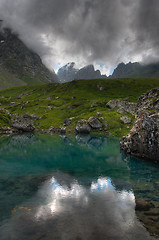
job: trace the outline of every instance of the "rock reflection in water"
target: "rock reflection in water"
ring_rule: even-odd
[[[152,239],[136,218],[135,213],[135,201],[133,192],[121,191],[117,191],[113,185],[110,178],[99,178],[93,181],[90,186],[80,185],[77,180],[66,174],[59,173],[54,175],[51,179],[46,181],[39,189],[36,195],[16,211],[9,221],[0,226],[0,239],[3,240],[11,239],[18,240],[36,240],[40,239],[49,240],[59,239],[80,240],[93,240],[116,239],[120,240]]]

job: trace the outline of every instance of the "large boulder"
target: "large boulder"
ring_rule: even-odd
[[[102,124],[98,119],[93,116],[89,118],[88,122],[91,127],[91,128],[96,129],[98,129],[102,128]]]
[[[106,105],[106,107],[113,109],[115,109],[119,112],[122,113],[130,113],[134,115],[136,114],[137,108],[137,104],[133,103],[126,99],[125,100],[121,99],[116,99],[114,100],[110,100]]]
[[[146,113],[141,113],[138,115],[133,128],[132,129],[129,135],[123,137],[122,141],[120,145],[122,150],[123,150],[127,153],[140,157],[151,159],[159,162],[159,114],[155,114],[149,115],[145,112]]]
[[[32,117],[31,116],[26,114],[22,115],[18,115],[18,113],[15,117],[15,114],[12,118],[11,123],[11,127],[12,127],[16,130],[20,132],[33,132],[35,129],[34,125],[34,121]]]
[[[153,89],[140,97],[138,101],[138,111],[136,116],[136,120],[132,129],[130,132],[130,134],[124,137],[123,138],[120,144],[122,150],[126,151],[125,152],[136,156],[145,158],[150,159],[156,162],[159,162],[159,112],[158,114],[159,89]]]
[[[77,133],[82,134],[89,134],[91,131],[91,129],[87,121],[83,119],[82,119],[78,121],[76,128]]]

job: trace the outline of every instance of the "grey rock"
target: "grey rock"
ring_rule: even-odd
[[[78,121],[76,128],[77,133],[84,134],[89,134],[91,131],[91,129],[87,121],[83,119],[82,119]]]
[[[114,99],[116,100],[110,100],[106,105],[106,107],[113,109],[117,109],[118,113],[120,111],[124,111],[128,113],[130,113],[134,115],[136,114],[137,110],[137,104],[130,102],[129,102],[126,100],[118,99]]]
[[[93,116],[89,118],[88,122],[91,127],[91,128],[96,129],[98,129],[102,128],[102,124],[98,119]]]
[[[16,130],[22,132],[33,132],[35,129],[34,125],[34,121],[30,115],[25,114],[21,116],[19,115],[17,115],[15,119],[15,115],[13,119],[12,117],[11,123],[11,127],[12,127]]]
[[[131,117],[123,116],[122,117],[121,115],[120,120],[126,124],[130,124],[132,122]]]

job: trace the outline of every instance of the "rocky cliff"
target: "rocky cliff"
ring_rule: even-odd
[[[130,134],[124,137],[123,138],[121,144],[121,149],[125,151],[127,153],[140,157],[147,158],[159,163],[159,88],[156,88],[151,90],[144,94],[138,99],[138,103],[137,107],[138,107],[136,118],[136,120],[133,127],[130,132]]]
[[[11,87],[11,86],[31,84],[49,83],[56,82],[58,79],[56,75],[53,71],[49,71],[43,64],[39,56],[35,53],[26,47],[23,42],[19,39],[17,35],[12,33],[10,29],[2,29],[1,27],[0,32],[0,88]]]

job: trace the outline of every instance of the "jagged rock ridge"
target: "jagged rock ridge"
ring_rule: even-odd
[[[59,69],[57,74],[61,82],[66,82],[74,80],[87,79],[96,79],[107,78],[107,76],[105,75],[101,75],[101,72],[99,70],[95,70],[93,65],[89,65],[84,67],[80,69],[75,68],[75,63],[73,62],[67,64],[61,68]]]

